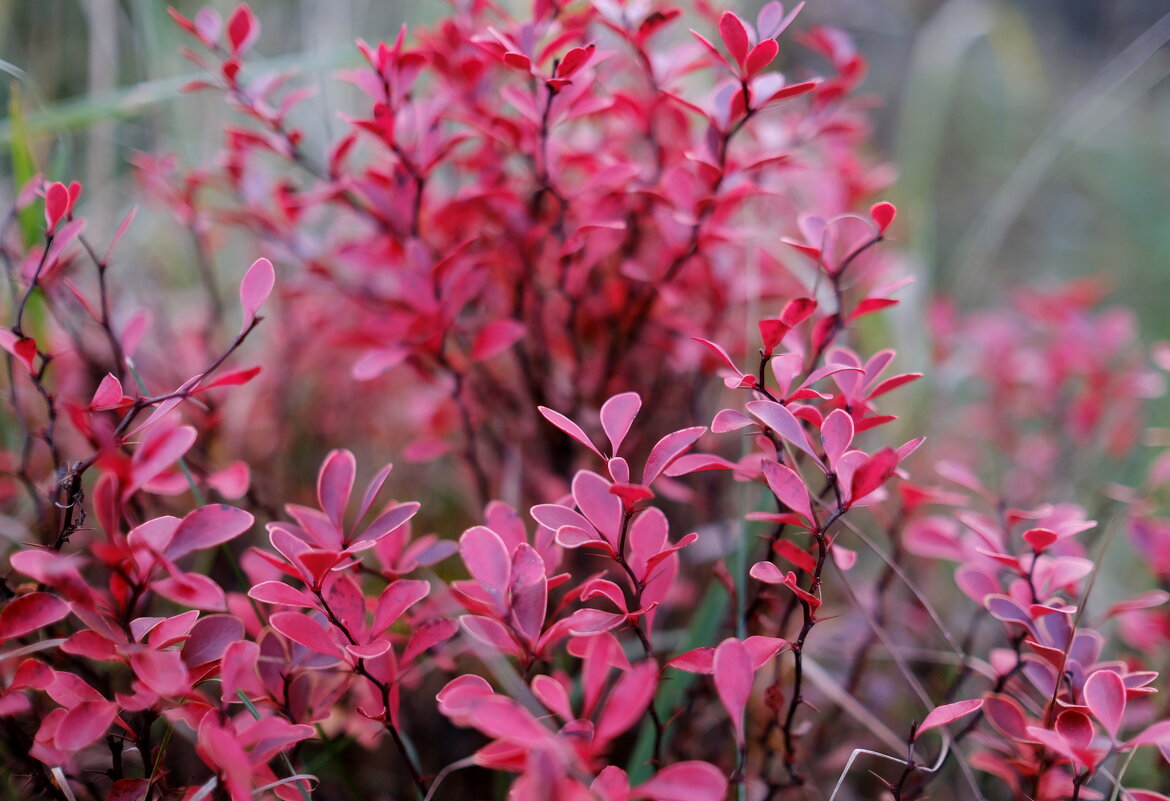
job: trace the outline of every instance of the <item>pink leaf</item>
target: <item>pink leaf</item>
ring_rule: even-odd
[[[973,713],[982,708],[984,702],[983,699],[972,699],[952,703],[937,707],[926,716],[916,730],[915,735],[915,740],[928,730],[945,725]]]
[[[458,620],[468,634],[475,639],[503,653],[520,658],[524,656],[523,650],[509,631],[503,624],[493,618],[477,615],[463,615]]]
[[[78,751],[94,743],[105,734],[117,715],[118,707],[114,702],[90,700],[82,702],[69,709],[62,720],[55,739],[55,746],[64,751]]]
[[[605,742],[613,739],[627,730],[645,715],[647,708],[652,701],[657,684],[658,666],[655,660],[647,659],[623,674],[613,689],[596,726],[594,737],[595,741]]]
[[[255,261],[246,273],[241,283],[240,290],[240,299],[243,311],[243,324],[240,332],[246,331],[253,323],[260,308],[270,295],[275,283],[275,272],[272,264],[267,258],[260,258]]]
[[[214,504],[199,508],[186,515],[180,523],[166,548],[166,556],[170,559],[174,560],[194,551],[206,549],[227,542],[245,532],[252,526],[254,519],[250,513],[234,507],[223,504]]]
[[[770,428],[783,439],[811,457],[820,466],[820,460],[811,447],[800,422],[784,405],[770,401],[751,401],[746,406],[747,411]]]
[[[852,442],[854,434],[854,425],[851,416],[842,409],[835,409],[826,417],[821,426],[821,435],[826,457],[831,469],[835,471],[837,462],[849,447]]]
[[[261,582],[250,589],[246,595],[263,603],[297,607],[319,609],[318,602],[313,596],[280,581],[273,580]]]
[[[744,715],[746,704],[752,688],[754,673],[749,652],[740,640],[729,638],[721,643],[716,649],[713,662],[714,679],[718,695],[731,719],[737,744],[742,747],[745,741],[744,728]]]
[[[412,606],[425,598],[430,593],[430,584],[424,580],[397,580],[388,585],[379,597],[375,610],[371,631],[375,636],[379,635],[400,618],[403,613]]]
[[[274,629],[289,639],[304,646],[314,652],[340,658],[341,652],[330,633],[319,623],[306,615],[294,612],[277,612],[270,617],[269,622]]]
[[[603,405],[600,412],[601,423],[611,446],[611,452],[616,455],[632,424],[633,419],[641,408],[642,402],[639,395],[634,392],[626,392],[611,397]]]
[[[631,790],[630,798],[648,798],[654,801],[723,801],[727,792],[727,780],[723,772],[709,763],[697,761],[685,761],[672,764],[659,771],[648,781]]]
[[[475,526],[464,532],[460,539],[460,554],[472,577],[479,582],[497,604],[503,607],[505,593],[509,581],[511,558],[506,546],[498,534],[484,526]]]
[[[596,447],[582,429],[575,423],[560,413],[546,407],[538,406],[538,410],[548,421],[579,442],[587,447],[602,459],[606,458]]]
[[[791,509],[806,518],[809,522],[810,527],[815,527],[817,524],[812,512],[810,498],[805,484],[802,478],[789,467],[770,460],[764,460],[763,465],[763,474],[769,487],[779,500]]]
[[[0,612],[0,642],[29,634],[66,617],[70,612],[70,606],[58,597],[46,592],[33,592],[17,597],[6,604]]]
[[[1084,684],[1083,699],[1092,714],[1107,730],[1112,740],[1116,740],[1124,716],[1127,694],[1124,682],[1118,673],[1106,669],[1094,671]]]
[[[642,484],[648,486],[660,475],[662,471],[694,444],[706,431],[706,427],[699,426],[683,429],[667,435],[657,442],[648,456],[643,475]]]

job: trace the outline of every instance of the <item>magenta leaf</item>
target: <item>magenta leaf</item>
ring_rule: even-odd
[[[924,718],[915,731],[915,741],[923,733],[937,727],[946,725],[981,709],[984,703],[984,699],[971,699],[948,704],[937,707]]]
[[[648,659],[633,666],[631,670],[625,672],[614,687],[597,723],[594,736],[599,741],[603,742],[611,740],[626,731],[643,717],[654,696],[657,684],[658,666],[655,660]]]
[[[380,635],[400,617],[407,609],[427,597],[430,591],[430,584],[424,580],[397,580],[388,585],[379,597],[375,610],[371,632],[376,636]]]

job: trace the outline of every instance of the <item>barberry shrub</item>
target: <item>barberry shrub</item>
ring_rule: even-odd
[[[769,2],[753,21],[705,9],[688,35],[673,6],[537,1],[525,22],[488,3],[463,3],[437,27],[358,47],[367,64],[345,76],[367,99],[344,116],[348,132],[318,154],[294,121],[309,92],[246,65],[261,29],[249,8],[175,16],[207,77],[189,88],[219,93],[242,114],[213,163],[187,170],[166,154],[139,159],[145,191],[172,210],[197,243],[200,287],[174,315],[137,297],[120,244],[134,212],[113,233],[86,231],[81,186],[36,177],[19,189],[0,234],[10,291],[0,343],[7,355],[2,525],[9,541],[0,591],[0,740],[9,796],[58,799],[471,798],[697,801],[797,798],[1164,799],[1170,720],[1156,694],[1169,636],[1170,522],[1158,515],[1170,462],[1163,454],[1132,487],[1145,400],[1160,393],[1166,351],[1143,352],[1125,311],[1103,311],[1090,284],[1015,292],[1011,310],[964,315],[941,301],[913,334],[934,337],[935,414],[870,317],[897,303],[898,262],[883,242],[895,227],[895,206],[875,199],[889,172],[865,159],[864,61],[838,29],[788,30],[800,10]],[[232,276],[240,302],[228,303],[214,258],[227,230],[240,230],[260,257]],[[1141,568],[1125,583],[1101,568],[1124,550],[1126,529]],[[804,74],[794,42],[815,52],[825,75]]]

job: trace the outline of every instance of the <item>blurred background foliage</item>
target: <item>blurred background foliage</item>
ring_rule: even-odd
[[[994,302],[1004,287],[1020,282],[1041,283],[1045,276],[1100,276],[1117,299],[1137,309],[1146,338],[1170,337],[1167,301],[1170,297],[1170,49],[1170,1],[1161,0],[811,0],[796,27],[831,23],[852,33],[871,65],[866,86],[874,100],[875,148],[895,164],[900,178],[891,195],[902,209],[902,242],[918,276],[917,299],[943,290],[964,308]],[[137,152],[173,151],[189,166],[214,156],[231,113],[215,95],[184,95],[179,88],[198,71],[179,54],[185,38],[169,18],[165,0],[0,0],[0,109],[0,174],[12,175],[11,144],[27,137],[38,168],[54,179],[85,183],[84,210],[96,232],[112,226],[136,200],[130,158]],[[252,4],[265,29],[250,68],[292,70],[320,90],[301,123],[319,140],[341,130],[335,114],[356,99],[351,88],[332,79],[337,69],[359,64],[353,38],[391,39],[403,21],[426,24],[443,15],[446,5],[428,0],[256,0]],[[150,217],[133,233],[135,260],[174,270],[190,260],[189,241],[165,213]],[[198,0],[175,0],[176,8],[190,17],[203,3]],[[1,181],[0,200],[10,201],[13,181]],[[911,303],[905,314],[921,317],[922,307]],[[213,2],[226,16],[234,1]],[[734,7],[754,16],[753,2]]]

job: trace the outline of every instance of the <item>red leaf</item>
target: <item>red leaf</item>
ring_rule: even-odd
[[[884,235],[893,222],[897,212],[896,207],[891,203],[887,201],[883,201],[875,204],[870,208],[870,216],[877,225],[880,233]]]
[[[751,78],[772,63],[779,51],[779,46],[775,39],[765,39],[751,49],[747,57],[744,70],[746,78]]]
[[[922,733],[934,728],[945,725],[973,713],[982,708],[984,702],[983,699],[972,699],[952,703],[937,707],[926,716],[916,730],[914,740],[918,739]]]
[[[70,613],[70,606],[58,597],[46,592],[33,592],[18,597],[9,602],[0,612],[0,642],[31,633],[62,619]]]
[[[557,73],[557,77],[564,78],[569,78],[587,62],[596,49],[596,45],[590,45],[586,47],[574,47],[565,54],[558,65]]]
[[[889,448],[883,448],[856,469],[852,478],[850,496],[850,505],[854,504],[879,488],[893,475],[898,463],[898,458],[896,452]]]
[[[232,372],[223,375],[209,383],[203,384],[198,388],[197,392],[202,392],[213,388],[227,386],[237,386],[246,384],[262,371],[261,365],[246,369]]]
[[[45,200],[45,215],[47,231],[53,232],[61,220],[68,212],[70,203],[68,190],[63,183],[55,182],[50,184],[46,187]]]
[[[750,43],[748,33],[744,24],[732,11],[725,11],[722,16],[719,25],[721,37],[728,50],[738,65],[742,68],[749,51]]]
[[[1059,540],[1059,535],[1055,532],[1049,529],[1043,528],[1035,528],[1025,531],[1022,537],[1033,549],[1036,553],[1040,553]]]
[[[477,362],[486,360],[505,351],[525,336],[526,331],[525,326],[516,320],[508,319],[497,319],[486,324],[477,335],[471,353],[471,359]]]
[[[237,7],[230,16],[227,23],[227,35],[233,54],[238,55],[245,51],[255,40],[259,34],[259,25],[247,3],[244,3]]]

